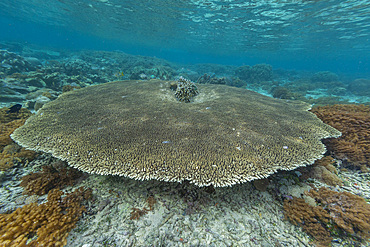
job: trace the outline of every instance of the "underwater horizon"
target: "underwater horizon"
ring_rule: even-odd
[[[264,63],[270,64],[275,68],[316,71],[330,70],[335,73],[354,74],[361,76],[369,76],[370,59],[368,55],[370,48],[369,6],[366,0],[358,1],[277,1],[273,0],[259,1],[131,1],[109,0],[83,1],[52,1],[45,5],[43,1],[5,0],[0,2],[0,20],[1,26],[0,41],[19,41],[57,49],[121,51],[135,55],[154,56],[174,62],[187,64],[204,63],[228,64],[237,66]]]

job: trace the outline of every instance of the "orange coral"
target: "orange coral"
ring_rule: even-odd
[[[31,112],[23,107],[18,113],[6,113],[10,108],[1,108],[0,111],[0,170],[6,170],[14,165],[14,160],[22,161],[24,159],[31,160],[34,158],[35,152],[26,150],[22,148],[15,144],[10,137],[10,134],[16,129],[24,124],[26,120],[31,114]]]
[[[370,162],[370,106],[362,105],[331,105],[333,106],[314,107],[311,111],[317,115],[323,122],[336,128],[342,132],[342,136],[336,139],[329,139],[323,141],[327,146],[329,151],[339,159],[346,159],[354,165],[359,166],[369,166]]]
[[[26,108],[21,108],[18,113],[8,113],[6,112],[10,109],[6,107],[2,108],[0,108],[0,124],[12,122],[13,120],[17,120],[22,119],[24,120],[33,114]]]
[[[34,159],[36,153],[34,151],[28,150],[25,149],[14,143],[11,144],[6,146],[5,146],[0,154],[0,170],[5,170],[13,166],[15,161],[21,162],[25,160],[28,162]]]
[[[55,189],[49,192],[47,202],[43,204],[32,203],[17,209],[13,212],[9,214],[0,214],[0,246],[32,246],[65,246],[67,242],[66,239],[70,230],[74,228],[77,221],[85,209],[81,204],[83,200],[88,200],[91,196],[91,189],[86,190],[80,188],[62,198],[63,192]]]
[[[14,142],[12,140],[10,137],[10,134],[16,129],[24,124],[25,120],[26,119],[17,119],[19,120],[14,120],[10,122],[4,123],[0,123],[0,150],[1,150],[6,146]]]

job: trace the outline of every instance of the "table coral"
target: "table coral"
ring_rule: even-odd
[[[328,139],[324,141],[328,149],[336,158],[348,160],[352,164],[356,166],[370,166],[370,111],[370,106],[360,105],[333,105],[331,106],[326,106],[313,108],[312,112],[316,114],[323,122],[334,127],[342,132],[342,137],[335,139]]]
[[[0,214],[0,246],[27,246],[53,246],[65,246],[67,242],[67,237],[70,230],[74,228],[79,218],[86,209],[82,204],[83,200],[88,200],[91,196],[91,189],[84,190],[82,187],[69,194],[62,198],[63,192],[56,189],[49,192],[47,202],[43,204],[32,203],[17,209],[13,212],[9,214]]]
[[[201,187],[206,186],[223,187],[267,177],[279,170],[291,170],[311,164],[327,151],[321,139],[340,136],[339,131],[324,123],[308,110],[312,105],[298,101],[289,101],[274,99],[245,89],[215,84],[198,84],[199,94],[187,103],[179,102],[176,98],[169,81],[150,80],[148,81],[117,81],[84,88],[64,93],[55,100],[47,104],[27,120],[26,124],[14,131],[10,137],[23,147],[33,150],[50,153],[55,157],[67,161],[70,166],[91,174],[118,175],[140,180],[154,179],[171,182],[180,182],[189,181]]]

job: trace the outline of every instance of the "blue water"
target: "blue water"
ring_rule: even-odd
[[[237,65],[263,63],[271,64],[275,68],[321,71],[328,70],[337,73],[351,73],[367,77],[370,73],[370,41],[370,6],[367,0],[336,0],[320,1],[298,0],[292,1],[282,0],[244,1],[156,0],[137,0],[133,1],[111,0],[52,0],[46,2],[42,0],[0,0],[0,41],[19,41],[58,48],[70,49],[120,50],[127,53],[160,57],[176,62],[187,63],[213,63]]]

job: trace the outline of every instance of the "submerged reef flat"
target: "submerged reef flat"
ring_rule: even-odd
[[[370,186],[367,175],[351,171],[340,171],[340,162],[334,162],[334,170],[344,185],[330,186],[315,179],[305,177],[310,171],[308,167],[299,171],[282,172],[271,176],[267,181],[267,185],[263,188],[254,183],[248,183],[223,188],[199,187],[186,183],[172,183],[157,181],[140,181],[114,176],[86,175],[81,177],[78,182],[72,185],[67,183],[62,187],[60,182],[54,181],[65,194],[74,192],[76,188],[85,188],[91,190],[91,198],[83,204],[84,208],[77,207],[81,215],[79,221],[67,226],[69,232],[63,232],[65,246],[78,247],[129,246],[181,246],[185,244],[191,246],[311,246],[317,239],[301,229],[301,225],[293,225],[287,219],[282,205],[293,198],[302,198],[312,206],[316,201],[305,195],[305,191],[309,191],[314,187],[324,187],[339,192],[349,191],[370,201]],[[12,212],[16,208],[22,208],[26,205],[45,204],[48,195],[36,196],[21,188],[19,178],[34,172],[38,173],[52,169],[66,169],[62,162],[47,155],[43,154],[26,166],[18,165],[3,173],[0,190],[1,214]],[[338,229],[329,225],[324,225],[332,236],[331,247],[367,244],[354,236],[339,234]],[[42,218],[43,212],[38,212],[34,218]],[[37,235],[31,236],[35,242]],[[54,191],[48,192],[53,196]]]

